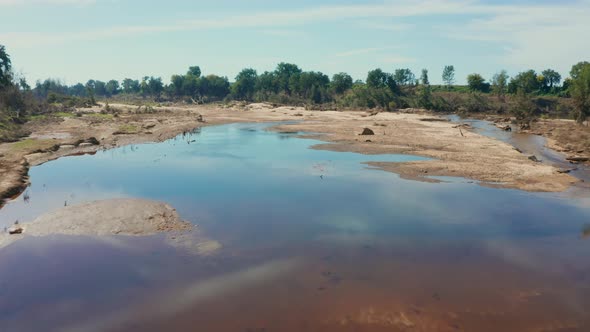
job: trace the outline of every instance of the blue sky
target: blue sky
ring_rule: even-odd
[[[68,83],[85,82],[91,78],[100,80],[162,76],[166,82],[174,73],[184,73],[190,65],[199,65],[205,74],[215,73],[232,78],[243,68],[251,67],[260,71],[271,70],[281,61],[297,63],[305,70],[318,70],[330,75],[344,70],[357,79],[364,79],[368,70],[379,68],[389,71],[399,68],[410,68],[418,75],[422,68],[429,69],[431,82],[439,84],[443,65],[453,64],[457,71],[457,81],[462,84],[469,73],[477,72],[488,78],[501,69],[506,69],[511,74],[528,69],[542,70],[548,68],[556,69],[566,76],[573,64],[583,60],[590,61],[590,0],[535,1],[477,0],[403,0],[367,1],[305,0],[295,1],[256,0],[240,1],[225,0],[207,1],[172,0],[164,1],[140,0],[0,0],[0,43],[5,45],[12,57],[14,68],[31,82],[49,77],[61,79]]]

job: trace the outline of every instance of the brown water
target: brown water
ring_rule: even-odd
[[[200,257],[165,243],[162,236],[142,238],[113,237],[100,239],[62,236],[24,240],[0,250],[0,331],[495,331],[589,331],[590,323],[590,240],[582,236],[590,218],[589,195],[575,198],[559,194],[533,194],[510,190],[485,188],[463,182],[434,184],[406,181],[391,173],[363,168],[362,160],[407,161],[407,156],[369,156],[307,149],[316,142],[265,131],[263,125],[231,125],[206,128],[192,136],[160,143],[118,149],[89,156],[62,159],[31,169],[30,202],[19,199],[0,211],[0,223],[9,224],[15,219],[28,220],[43,212],[63,206],[64,199],[74,203],[98,198],[136,196],[163,200],[173,204],[186,219],[196,223],[207,236],[222,242],[223,248],[213,256]]]

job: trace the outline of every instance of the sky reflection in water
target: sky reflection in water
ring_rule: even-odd
[[[160,243],[157,237],[145,239],[121,239],[111,241],[60,237],[22,241],[0,252],[0,268],[5,269],[19,257],[25,262],[1,277],[3,283],[15,283],[24,288],[36,283],[36,292],[28,291],[25,295],[6,290],[5,299],[20,297],[18,301],[0,303],[5,312],[0,319],[10,325],[27,308],[34,311],[35,303],[58,301],[69,314],[76,303],[94,303],[88,307],[80,306],[79,318],[90,317],[89,312],[109,311],[93,304],[120,300],[120,292],[140,298],[145,285],[158,285],[171,280],[184,280],[187,300],[178,305],[184,307],[207,294],[212,284],[214,293],[226,283],[215,281],[216,276],[239,289],[233,273],[240,270],[255,279],[259,274],[247,272],[297,258],[297,264],[329,256],[328,252],[365,249],[376,247],[418,255],[417,262],[427,262],[436,257],[457,257],[470,252],[543,275],[568,274],[565,264],[578,264],[578,270],[587,271],[588,263],[579,264],[579,259],[590,252],[590,241],[584,240],[590,213],[586,199],[575,200],[560,194],[534,194],[517,191],[486,188],[464,181],[434,184],[402,180],[395,174],[369,169],[361,162],[374,161],[409,161],[423,158],[400,155],[366,155],[308,149],[315,141],[264,130],[270,124],[232,124],[211,127],[161,143],[131,146],[100,152],[95,155],[63,158],[31,169],[32,186],[27,190],[30,200],[27,204],[22,197],[0,210],[0,226],[8,226],[16,220],[29,221],[46,211],[85,201],[117,197],[140,197],[165,201],[176,207],[184,218],[199,225],[208,236],[221,242],[224,247],[218,257],[204,260],[186,257]],[[29,264],[38,265],[38,276],[58,277],[82,286],[65,291],[49,292],[41,279],[21,277],[33,269]],[[396,262],[389,256],[357,262],[357,252],[351,252],[347,265]],[[62,258],[80,265],[65,268],[79,273],[78,277],[54,268],[63,264]],[[98,267],[106,271],[91,282],[78,279]],[[60,326],[64,321],[47,318],[44,326]],[[115,324],[125,317],[111,317]],[[54,289],[68,288],[64,283]],[[104,261],[105,255],[116,258]],[[423,256],[417,253],[435,251]]]

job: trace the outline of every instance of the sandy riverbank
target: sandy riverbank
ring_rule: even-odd
[[[435,116],[415,110],[403,112],[374,114],[362,111],[337,112],[333,111],[310,111],[297,107],[278,107],[262,104],[224,106],[210,105],[201,106],[185,105],[156,108],[148,113],[137,113],[137,106],[110,105],[120,111],[118,115],[94,113],[76,117],[54,118],[50,121],[33,122],[29,128],[33,133],[30,137],[19,142],[0,144],[0,198],[10,198],[22,192],[28,183],[28,168],[63,156],[90,153],[103,149],[132,144],[162,141],[198,127],[236,122],[261,122],[299,120],[297,124],[283,125],[274,129],[281,131],[304,131],[317,133],[314,137],[330,143],[319,145],[313,148],[356,152],[369,154],[396,153],[413,154],[432,158],[434,160],[402,163],[376,163],[371,165],[400,174],[404,178],[434,181],[430,176],[457,176],[479,181],[483,184],[532,191],[547,191],[554,192],[566,190],[576,179],[548,165],[534,162],[505,143],[479,135],[445,121],[431,121]],[[359,136],[364,128],[370,128],[376,134],[371,136]]]

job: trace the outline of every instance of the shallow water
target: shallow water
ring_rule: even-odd
[[[571,170],[571,175],[590,184],[590,169],[584,165],[573,165],[566,160],[566,155],[546,147],[546,140],[543,136],[520,132],[515,128],[509,133],[498,128],[491,122],[483,120],[469,119],[464,119],[456,115],[447,116],[451,121],[470,124],[474,131],[482,135],[497,139],[507,143],[519,149],[523,153],[527,155],[535,155],[541,162],[566,170]]]
[[[590,325],[590,240],[582,236],[590,219],[590,196],[573,199],[561,194],[537,194],[481,187],[466,181],[438,184],[407,181],[384,171],[368,169],[362,162],[416,160],[420,157],[393,155],[372,156],[308,149],[318,141],[267,131],[268,124],[236,124],[211,127],[161,143],[130,146],[83,156],[63,158],[31,169],[32,186],[27,190],[28,202],[21,197],[0,210],[0,226],[32,219],[46,211],[89,200],[133,196],[166,201],[177,208],[182,217],[198,225],[205,234],[224,245],[217,254],[202,258],[166,244],[162,236],[139,238],[116,237],[99,239],[61,236],[24,240],[0,250],[0,325],[11,331],[187,331],[406,331],[588,331]]]

